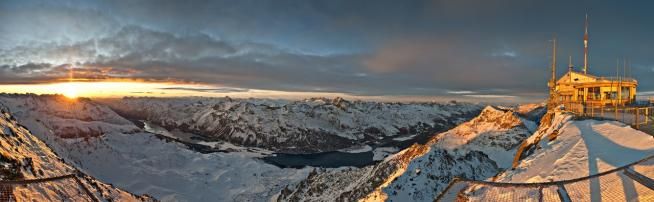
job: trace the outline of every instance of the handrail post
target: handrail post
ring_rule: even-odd
[[[628,109],[627,108],[623,108],[622,118],[622,122],[625,123],[625,114],[628,113]]]
[[[641,110],[637,108],[639,107],[634,108],[636,109],[636,112],[633,113],[636,115],[636,118],[634,118],[634,122],[636,122],[636,129],[639,129],[638,124],[639,126],[638,119],[638,111],[639,111]]]
[[[648,124],[649,115],[648,111],[649,113],[649,107],[645,107],[644,110],[645,108],[644,118],[645,116],[645,124]]]

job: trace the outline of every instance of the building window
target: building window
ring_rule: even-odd
[[[588,88],[587,100],[599,100],[601,99],[600,88],[598,87],[590,87],[592,88]]]
[[[630,91],[629,87],[622,87],[622,91],[621,93],[622,99],[629,99],[630,97]]]
[[[584,88],[578,88],[577,91],[577,101],[583,101],[584,99],[583,100],[584,96],[583,98],[584,94]]]
[[[617,91],[612,91],[608,93],[610,94],[608,98],[609,99],[616,99],[618,98],[617,93]]]

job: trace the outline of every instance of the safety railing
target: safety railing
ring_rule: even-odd
[[[654,126],[654,106],[613,106],[593,105],[589,105],[581,103],[563,103],[563,110],[573,113],[578,116],[592,118],[599,118],[615,120],[619,121],[632,126],[637,129],[639,129],[643,126]]]
[[[0,181],[0,202],[15,201],[83,201],[96,202],[100,201],[95,196],[82,182],[76,174],[69,174],[55,177],[25,180]],[[70,187],[72,186],[79,186],[77,187]]]
[[[573,179],[557,181],[530,183],[494,182],[488,181],[473,180],[462,178],[455,178],[437,197],[434,201],[600,201],[632,201],[636,200],[647,201],[652,201],[654,198],[654,164],[654,155],[627,165],[599,173],[584,177]]]

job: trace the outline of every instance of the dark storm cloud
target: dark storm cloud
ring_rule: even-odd
[[[17,74],[29,74],[38,72],[51,68],[51,65],[43,63],[29,63],[24,65],[11,67],[10,66],[6,66],[2,67],[5,68]]]
[[[342,92],[360,95],[465,95],[480,98],[498,96],[542,97],[545,93],[549,62],[549,40],[556,31],[559,42],[559,69],[565,69],[566,56],[571,55],[576,66],[581,66],[581,40],[584,11],[588,8],[591,18],[591,72],[603,75],[615,75],[615,58],[628,56],[632,64],[632,75],[638,75],[641,91],[652,91],[654,82],[645,79],[654,76],[654,60],[651,56],[654,30],[649,24],[654,15],[646,9],[652,6],[647,3],[541,1],[409,1],[183,1],[72,1],[55,2],[25,1],[3,1],[0,6],[0,61],[3,83],[44,81],[66,77],[66,70],[74,67],[77,76],[92,79],[115,78],[133,78],[149,80],[167,80],[227,85],[235,88],[298,91]]]
[[[63,80],[70,78],[71,72],[76,79],[99,80],[121,78],[130,78],[138,72],[132,69],[124,68],[101,67],[85,66],[83,67],[78,64],[66,64],[56,65],[45,63],[27,63],[29,64],[10,66],[12,65],[6,65],[0,66],[0,84],[13,84],[36,83],[51,82]]]
[[[0,65],[0,84],[9,84],[32,83],[38,83],[51,81],[53,78],[43,75],[43,71],[48,71],[48,69],[52,68],[52,65],[43,63],[35,64],[37,63],[30,63],[22,65]]]

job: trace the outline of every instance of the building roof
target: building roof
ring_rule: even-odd
[[[556,81],[557,85],[560,84],[581,83],[596,82],[610,82],[614,81],[615,82],[619,81],[624,82],[630,82],[637,83],[637,80],[632,78],[626,77],[616,78],[618,77],[600,77],[590,74],[585,74],[582,72],[573,71],[569,71]]]

